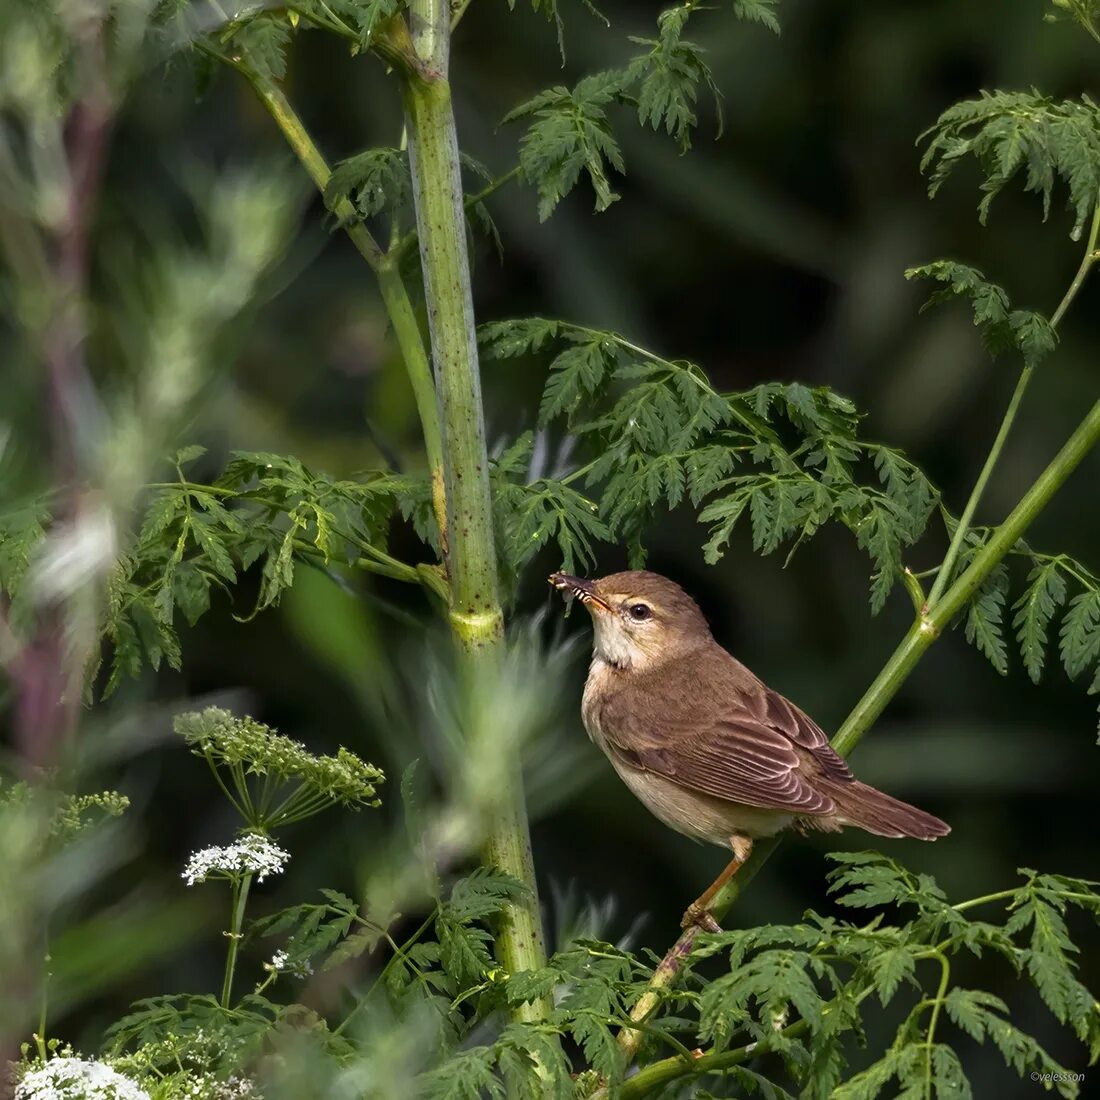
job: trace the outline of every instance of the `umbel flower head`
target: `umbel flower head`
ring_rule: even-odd
[[[14,1100],[150,1100],[149,1094],[136,1083],[105,1063],[72,1056],[58,1056],[24,1073],[15,1088]]]
[[[204,757],[215,772],[220,766],[237,793],[230,796],[243,817],[254,827],[270,828],[306,818],[335,803],[356,809],[363,805],[378,806],[375,785],[385,780],[382,771],[341,746],[336,755],[312,755],[302,744],[276,732],[264,724],[247,717],[239,718],[224,709],[214,707],[178,716],[174,727],[198,756]]]
[[[0,806],[41,807],[48,816],[48,829],[50,837],[61,843],[68,842],[80,833],[107,818],[121,816],[129,806],[129,799],[116,791],[107,790],[92,794],[76,795],[52,787],[53,774],[44,773],[42,783],[32,785],[24,781],[4,786],[0,780]]]
[[[258,882],[262,882],[267,876],[281,873],[290,857],[288,853],[273,842],[270,838],[258,833],[246,833],[229,846],[212,846],[192,853],[181,875],[189,886],[203,882],[210,878],[238,879],[245,875],[255,875]]]

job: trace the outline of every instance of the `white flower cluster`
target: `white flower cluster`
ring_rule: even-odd
[[[15,1089],[14,1100],[150,1100],[149,1094],[132,1080],[102,1062],[65,1056],[52,1058],[40,1067],[24,1074]]]
[[[210,878],[235,878],[245,874],[255,874],[260,883],[269,875],[281,873],[290,857],[289,853],[277,846],[270,838],[258,833],[247,833],[229,846],[213,846],[192,853],[181,875],[189,886],[203,882]]]
[[[233,1076],[222,1084],[218,1100],[243,1100],[247,1098],[251,1100],[262,1100],[262,1097],[251,1080],[246,1078],[240,1078]]]
[[[275,973],[289,973],[296,977],[304,979],[313,974],[313,967],[307,958],[291,963],[287,952],[283,950],[277,950],[269,962],[264,965],[266,969]]]

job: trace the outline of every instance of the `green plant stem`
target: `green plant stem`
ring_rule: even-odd
[[[458,146],[448,78],[450,6],[445,0],[411,0],[409,12],[413,45],[420,60],[419,74],[405,74],[402,81],[419,243],[442,427],[451,591],[449,618],[457,646],[471,664],[497,660],[503,640],[503,615],[500,603],[471,286],[468,266]],[[501,792],[484,851],[485,861],[522,882],[525,896],[504,908],[496,939],[499,962],[509,973],[545,966],[545,955],[518,751],[504,773],[512,777]],[[546,1000],[519,1006],[516,1017],[526,1020],[544,1019],[551,1007]]]
[[[35,1044],[39,1057],[43,1062],[47,1060],[48,1052],[46,1040],[46,1034],[48,1018],[48,1001],[49,983],[51,975],[50,966],[52,960],[47,940],[43,957],[41,989],[38,1028],[34,1036]]]
[[[940,952],[936,952],[935,957],[941,966],[941,975],[935,998],[933,1002],[926,1036],[925,1051],[925,1094],[926,1100],[931,1100],[932,1092],[932,1055],[937,1027],[950,979],[950,963],[947,957]]]
[[[689,1075],[720,1071],[768,1051],[760,1044],[755,1043],[724,1052],[708,1052],[688,1060],[681,1055],[667,1058],[649,1064],[628,1080],[616,1096],[616,1100],[633,1100],[677,1078]],[[952,940],[946,940],[930,950],[916,955],[917,959],[935,959],[941,962],[941,979],[936,998],[922,1003],[925,1008],[943,1003],[949,978],[949,961],[943,953]],[[1019,893],[1019,889],[1010,889],[966,900],[952,905],[953,910],[960,912],[992,902],[1009,900]],[[779,1032],[780,1037],[791,1038],[805,1030],[807,1023],[803,1018]],[[867,986],[856,996],[856,1004],[860,1003],[875,990],[875,986]],[[595,1092],[589,1100],[609,1100],[606,1088]],[[930,1034],[934,1034],[935,1025],[930,1022]],[[1076,896],[1068,893],[1062,896],[1070,898]],[[826,1006],[823,1012],[830,1012],[830,1007]],[[1076,895],[1087,901],[1085,895]]]
[[[474,206],[483,201],[505,185],[518,177],[521,171],[520,166],[516,165],[506,173],[488,183],[482,190],[464,198],[463,205],[464,212],[468,211]],[[391,255],[398,259],[417,244],[418,236],[415,228],[404,235],[391,250]]]
[[[800,1019],[776,1032],[774,1038],[770,1036],[737,1048],[717,1052],[711,1051],[686,1058],[682,1055],[676,1055],[651,1063],[626,1080],[614,1094],[614,1100],[636,1100],[679,1078],[723,1071],[768,1053],[772,1048],[804,1033],[809,1028],[806,1019]],[[605,1086],[592,1094],[590,1100],[611,1100],[611,1093]],[[854,999],[858,1005],[874,992],[875,986],[866,986]],[[831,1011],[830,1005],[825,1005],[823,1015]]]
[[[1100,252],[1096,251],[1100,235],[1100,200],[1098,200],[1091,224],[1085,254],[1070,286],[1051,319],[1052,327],[1057,328],[1066,312],[1076,297],[1088,276],[1092,267],[1100,258]]]
[[[925,653],[999,563],[1006,556],[1093,446],[1100,440],[1100,404],[1099,400],[999,527],[995,529],[968,566],[931,610],[915,623],[832,739],[832,745],[843,757],[849,754],[889,703]],[[674,982],[698,935],[698,928],[688,928],[678,938],[657,967],[649,987],[630,1012],[631,1020],[644,1021],[659,1003],[664,990]],[[710,910],[720,920],[778,846],[779,837],[757,843],[747,864],[717,893]],[[628,1060],[635,1055],[640,1039],[637,1033],[623,1029],[617,1037],[620,1049]]]
[[[331,169],[300,118],[281,89],[272,81],[258,74],[239,61],[233,65],[248,81],[319,191],[324,194],[331,176]],[[376,269],[385,254],[367,227],[363,224],[350,200],[345,198],[333,204],[333,212],[358,250],[371,267]]]
[[[952,578],[955,565],[966,541],[974,514],[1000,456],[1035,368],[1029,365],[1022,370],[997,434],[954,532],[946,555],[940,567],[927,600],[928,609],[934,608]],[[1097,240],[1100,233],[1100,202],[1094,212],[1084,255],[1073,280],[1051,318],[1051,327],[1056,329],[1080,290],[1097,258]]]
[[[341,198],[332,203],[332,211],[357,249],[376,274],[384,304],[405,365],[419,416],[433,488],[433,504],[441,535],[445,533],[445,504],[442,498],[442,447],[437,403],[428,356],[413,306],[397,263],[398,257],[384,253],[348,198]],[[232,66],[246,78],[320,192],[324,195],[331,176],[331,169],[300,118],[280,88],[242,63],[214,53],[216,57]]]
[[[245,874],[240,880],[234,879],[232,888],[231,925],[228,935],[229,942],[220,1004],[227,1009],[230,1005],[232,987],[239,946],[242,935],[243,919],[252,877],[252,874]]]
[[[955,529],[946,554],[940,566],[923,610],[930,610],[936,605],[954,572],[955,565],[968,536],[974,514],[1000,456],[1031,378],[1034,370],[1033,366],[1025,366],[1021,372],[996,436]]]
[[[229,790],[222,778],[209,749],[207,748],[204,757],[218,786],[241,817],[247,823],[251,823],[245,808]]]
[[[793,1039],[807,1030],[806,1020],[799,1020],[777,1033],[776,1040],[768,1038],[731,1050],[709,1053],[694,1057],[690,1062],[679,1056],[670,1057],[650,1064],[625,1081],[615,1094],[615,1100],[636,1100],[681,1077],[719,1072],[744,1063],[769,1052],[777,1042]],[[610,1100],[611,1094],[606,1090],[599,1090],[590,1100]]]
[[[433,507],[446,557],[447,527],[442,445],[438,413],[438,402],[427,353],[417,317],[400,271],[400,254],[391,254],[383,258],[376,268],[381,294],[396,338],[405,360],[417,407],[420,413],[431,480]]]
[[[333,1035],[340,1035],[356,1015],[369,1001],[372,994],[384,981],[391,968],[399,959],[406,958],[408,951],[433,924],[438,914],[438,906],[428,916],[417,929],[399,948],[388,934],[386,938],[395,951],[364,995],[359,998],[346,1017],[333,1031]]]

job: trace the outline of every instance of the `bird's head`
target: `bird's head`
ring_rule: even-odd
[[[654,667],[690,652],[712,640],[709,627],[697,604],[678,584],[658,574],[647,571],[625,571],[595,580],[588,580],[562,573],[554,573],[548,581],[568,596],[578,598],[592,615],[594,629],[594,651],[599,658],[617,667],[637,671]]]

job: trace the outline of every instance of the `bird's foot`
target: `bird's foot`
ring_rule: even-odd
[[[695,927],[707,932],[716,933],[721,931],[721,927],[710,912],[701,906],[697,902],[693,902],[686,910],[681,921],[681,926],[684,930]]]

